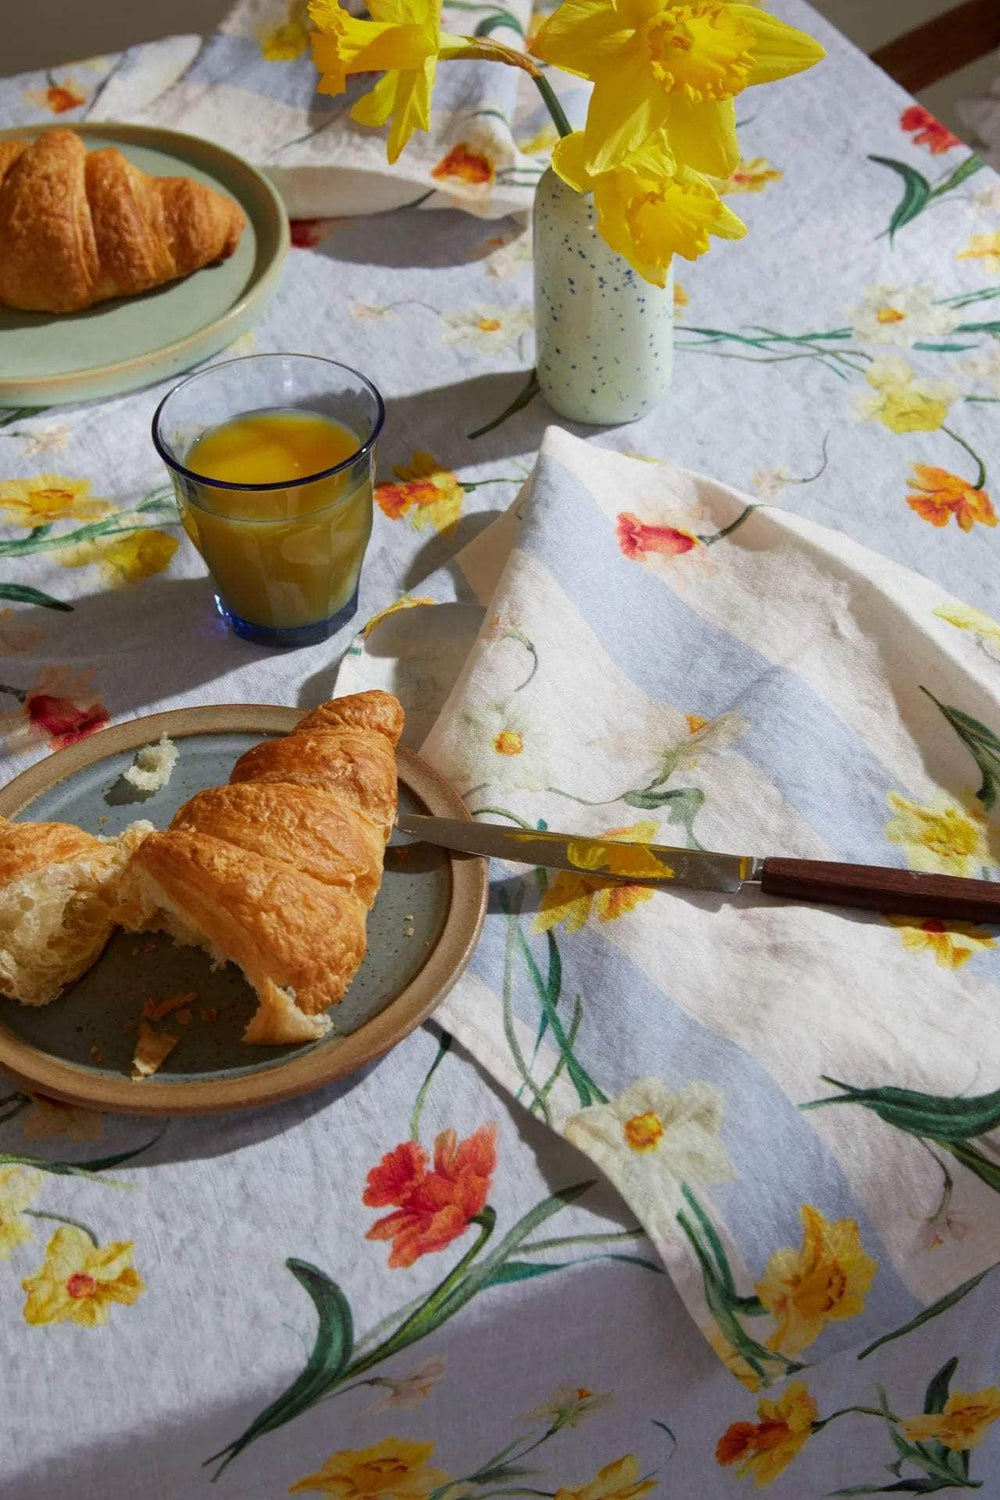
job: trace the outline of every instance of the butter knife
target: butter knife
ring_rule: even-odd
[[[1000,883],[884,867],[800,859],[727,854],[660,845],[634,843],[569,834],[507,828],[499,825],[402,813],[396,817],[396,828],[409,836],[456,851],[518,863],[572,871],[580,875],[679,889],[703,890],[734,894],[745,887],[790,900],[867,909],[923,917],[1000,924]]]

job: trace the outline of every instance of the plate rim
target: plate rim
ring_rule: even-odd
[[[107,364],[94,365],[61,374],[10,378],[0,377],[0,400],[13,400],[12,392],[35,392],[40,409],[75,398],[77,388],[100,382],[129,380],[150,360],[164,361],[169,367],[166,373],[154,375],[148,383],[153,385],[190,366],[172,364],[192,346],[218,338],[219,342],[203,352],[206,359],[230,341],[228,329],[242,320],[253,306],[273,294],[291,245],[288,213],[275,186],[258,168],[237,153],[206,138],[167,127],[97,120],[62,126],[40,123],[0,128],[0,140],[32,138],[52,128],[70,128],[82,136],[101,136],[155,149],[169,149],[173,142],[179,143],[182,156],[184,143],[193,143],[201,152],[235,165],[252,178],[269,210],[267,225],[276,235],[276,248],[264,270],[223,314],[183,337],[137,356]],[[124,394],[140,386],[127,384],[108,394]],[[31,407],[34,396],[17,395],[18,403]],[[241,330],[233,329],[232,338]]]
[[[385,1008],[353,1032],[332,1043],[322,1043],[255,1073],[196,1081],[134,1080],[103,1075],[47,1053],[14,1033],[0,1020],[0,1064],[19,1083],[64,1102],[101,1112],[145,1116],[207,1115],[268,1106],[315,1090],[356,1071],[385,1054],[430,1015],[465,970],[478,941],[486,912],[489,884],[485,859],[450,854],[452,893],[443,928],[419,972]],[[0,816],[16,817],[42,793],[62,784],[79,770],[126,750],[137,749],[166,733],[174,739],[208,733],[288,733],[311,710],[273,705],[229,704],[169,710],[112,725],[38,761],[0,788]],[[414,752],[401,745],[396,750],[400,779],[434,814],[471,820],[470,812],[455,789]]]

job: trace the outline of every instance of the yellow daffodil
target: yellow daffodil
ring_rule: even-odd
[[[949,602],[934,609],[933,614],[959,629],[972,632],[982,640],[1000,645],[1000,623],[985,613],[974,608],[957,602]]]
[[[801,1249],[782,1248],[771,1255],[756,1291],[763,1306],[777,1318],[777,1327],[768,1340],[768,1347],[795,1356],[815,1341],[829,1321],[839,1321],[856,1316],[863,1310],[865,1298],[877,1271],[877,1264],[863,1249],[856,1220],[846,1218],[829,1223],[818,1209],[806,1204],[802,1207],[803,1241]]]
[[[724,204],[705,176],[675,163],[662,131],[615,168],[595,174],[588,167],[584,133],[577,132],[559,141],[551,161],[557,174],[578,192],[593,191],[599,232],[611,249],[622,255],[643,278],[662,288],[674,253],[692,261],[710,248],[710,234],[729,239],[742,238],[746,225]]]
[[[84,479],[74,479],[54,473],[41,473],[29,479],[0,480],[0,516],[14,524],[33,528],[65,519],[94,520],[106,515],[114,508],[106,501],[91,494],[91,481]]]
[[[666,127],[678,159],[694,169],[727,178],[738,166],[734,98],[745,89],[804,70],[824,57],[824,49],[810,37],[751,5],[704,0],[682,5],[648,0],[566,0],[541,27],[530,50],[547,62],[595,83],[586,121],[586,164],[592,172],[607,171],[647,141],[660,127]]]
[[[757,1488],[767,1487],[776,1479],[808,1441],[819,1415],[817,1406],[803,1381],[792,1381],[778,1400],[762,1398],[757,1405],[758,1423],[740,1422],[731,1424],[717,1444],[716,1459],[721,1466],[739,1465],[737,1478],[753,1477]]]
[[[0,1168],[0,1259],[9,1259],[14,1249],[31,1238],[32,1230],[23,1212],[35,1198],[41,1189],[43,1180],[41,1172],[15,1167]]]
[[[953,1451],[967,1451],[980,1445],[989,1426],[1000,1418],[1000,1387],[993,1385],[982,1390],[969,1393],[957,1391],[950,1394],[941,1413],[915,1416],[902,1422],[902,1429],[906,1438],[912,1442],[937,1441]]]
[[[884,831],[887,838],[902,848],[910,868],[926,872],[971,877],[981,876],[984,867],[995,863],[988,844],[985,827],[979,818],[970,816],[957,806],[944,800],[932,805],[921,805],[891,791],[886,798],[895,815],[887,824]]]
[[[368,1448],[333,1452],[317,1472],[306,1476],[290,1487],[289,1493],[319,1493],[335,1500],[421,1500],[442,1485],[447,1487],[449,1475],[428,1464],[434,1449],[434,1442],[417,1442],[389,1436]]]
[[[543,896],[534,925],[536,931],[546,931],[564,921],[568,933],[576,932],[584,926],[594,906],[599,921],[608,922],[621,917],[652,897],[653,889],[640,885],[627,884],[563,870],[555,878]],[[600,837],[621,842],[621,847],[598,846],[605,857],[604,869],[611,869],[609,856],[616,855],[622,867],[618,873],[635,875],[637,879],[645,875],[663,873],[662,869],[649,869],[650,856],[629,848],[629,844],[649,844],[655,839],[659,826],[651,821],[642,821],[630,826],[609,830]],[[636,863],[630,866],[629,855]]]
[[[888,921],[899,929],[903,945],[912,952],[927,951],[933,953],[938,966],[957,970],[976,953],[996,946],[996,940],[986,931],[967,922],[950,919],[947,923],[939,918],[924,918],[890,914]]]
[[[429,129],[431,99],[438,58],[444,48],[466,49],[465,39],[440,32],[441,0],[369,0],[370,20],[356,18],[335,0],[310,0],[309,14],[317,30],[312,36],[313,56],[322,76],[318,88],[323,94],[338,95],[345,91],[348,75],[381,71],[385,76],[351,108],[351,118],[364,125],[378,127],[393,119],[388,141],[388,160],[394,162],[416,129]]]
[[[417,607],[435,605],[438,601],[428,596],[415,596],[403,595],[397,601],[378,612],[367,621],[361,632],[362,636],[367,639],[378,626],[387,618],[396,613]]]
[[[416,529],[422,529],[430,524],[440,531],[454,524],[460,518],[465,491],[456,474],[442,465],[428,451],[414,451],[410,465],[393,465],[393,472],[399,482],[383,481],[375,486],[374,498],[382,511],[391,521],[408,516]]]
[[[939,430],[947,419],[950,402],[958,395],[956,386],[949,382],[919,380],[915,372],[903,359],[893,356],[885,356],[874,361],[866,372],[865,378],[870,390],[855,396],[855,415],[860,419],[877,420],[897,434]]]
[[[57,1230],[49,1240],[44,1263],[34,1276],[23,1279],[22,1287],[28,1294],[24,1315],[26,1322],[35,1326],[71,1320],[87,1328],[107,1323],[111,1303],[133,1304],[144,1289],[144,1282],[132,1264],[132,1242],[113,1242],[103,1247],[96,1246],[81,1228],[66,1226]]]
[[[81,543],[60,553],[58,559],[62,566],[75,567],[96,563],[106,584],[112,588],[128,587],[165,570],[169,565],[178,546],[177,538],[158,529],[146,527],[113,539],[99,538]]]
[[[634,1500],[658,1487],[658,1481],[647,1477],[641,1477],[638,1461],[634,1455],[627,1454],[618,1460],[599,1469],[595,1478],[588,1483],[576,1487],[563,1486],[556,1490],[555,1500]]]

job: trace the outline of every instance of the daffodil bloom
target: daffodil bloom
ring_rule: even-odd
[[[370,20],[356,18],[335,0],[310,0],[309,14],[317,30],[312,36],[313,56],[322,76],[318,88],[323,94],[338,95],[345,91],[350,74],[383,71],[384,77],[351,108],[351,118],[364,125],[379,127],[392,118],[387,150],[389,162],[394,162],[416,129],[429,129],[431,99],[438,58],[445,48],[465,49],[469,44],[462,38],[440,32],[441,0],[369,0]]]
[[[530,50],[547,62],[595,83],[586,121],[586,163],[591,172],[606,171],[641,146],[661,127],[666,127],[679,160],[693,168],[725,179],[739,164],[733,99],[747,87],[770,82],[808,68],[824,56],[824,49],[810,37],[752,5],[705,0],[682,5],[650,0],[566,0],[541,27]]]
[[[990,1425],[1000,1418],[1000,1387],[995,1385],[970,1393],[956,1391],[950,1395],[940,1413],[920,1415],[904,1420],[901,1428],[906,1438],[913,1442],[937,1441],[953,1451],[966,1452],[980,1445]]]
[[[777,1318],[777,1325],[766,1346],[795,1356],[815,1341],[829,1321],[840,1321],[862,1313],[866,1295],[877,1272],[877,1264],[862,1248],[857,1222],[851,1218],[829,1222],[815,1206],[802,1206],[803,1242],[801,1249],[785,1247],[773,1253],[755,1290],[763,1306]]]
[[[551,162],[558,175],[578,192],[593,191],[599,232],[611,249],[622,255],[643,278],[662,288],[674,254],[692,261],[710,249],[710,234],[729,239],[739,239],[747,232],[744,223],[723,203],[714,187],[699,173],[675,162],[662,131],[611,169],[595,173],[588,168],[586,139],[582,131],[559,140]]]

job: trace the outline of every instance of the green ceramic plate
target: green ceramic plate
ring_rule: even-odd
[[[74,126],[90,150],[114,144],[137,166],[153,175],[187,175],[238,200],[248,221],[235,253],[227,260],[140,296],[103,303],[79,313],[58,315],[21,312],[0,306],[0,406],[47,406],[111,395],[171,378],[221,349],[256,322],[276,289],[289,242],[287,216],[275,188],[245,160],[207,140],[160,128],[104,122]],[[25,127],[0,131],[0,138],[35,139],[42,127]]]
[[[267,1103],[307,1091],[360,1067],[385,1051],[428,1015],[464,968],[482,925],[487,885],[484,862],[412,845],[387,851],[386,874],[368,924],[368,953],[343,1002],[331,1012],[333,1031],[319,1043],[281,1048],[248,1047],[240,1036],[255,1007],[255,996],[232,964],[214,972],[205,953],[174,945],[166,936],[116,934],[96,965],[61,998],[38,1009],[0,999],[0,1064],[34,1089],[87,1107],[144,1114],[203,1113]],[[72,822],[94,833],[114,834],[139,817],[164,828],[180,804],[205,787],[226,783],[236,758],[268,733],[288,732],[301,715],[293,709],[232,706],[173,711],[113,727],[41,761],[0,791],[0,815]],[[133,1083],[129,1076],[142,1004],[194,992],[190,1024],[172,1028],[182,1038],[153,1079]],[[401,809],[468,817],[457,794],[410,751],[398,751]],[[141,800],[121,778],[137,749],[167,733],[181,753],[168,787]]]

